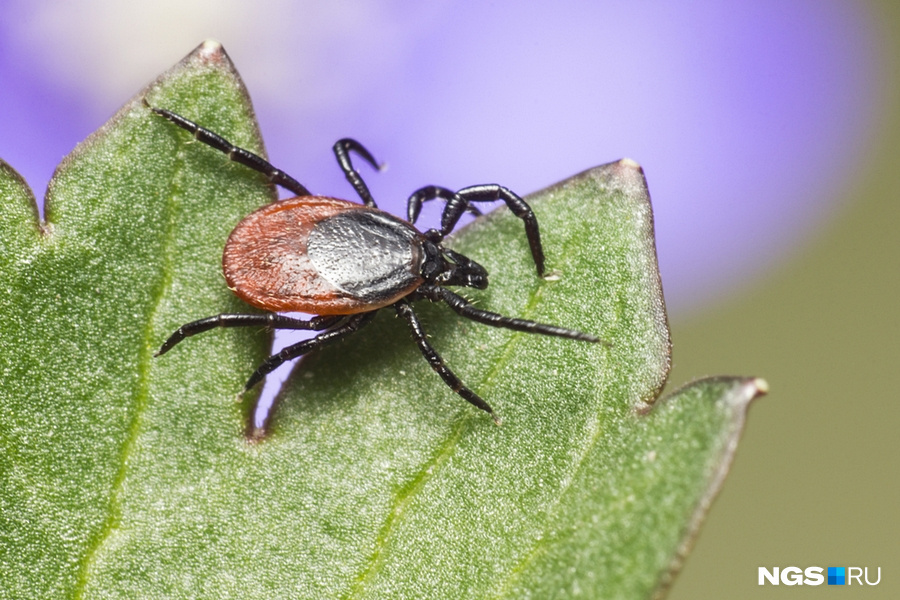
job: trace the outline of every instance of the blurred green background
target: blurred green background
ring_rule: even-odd
[[[879,586],[834,589],[841,598],[900,598],[900,401],[897,378],[900,355],[900,98],[897,91],[900,71],[900,3],[885,1],[873,3],[883,28],[885,115],[863,171],[854,174],[841,212],[792,258],[733,297],[709,309],[672,321],[674,369],[667,390],[701,374],[761,375],[770,383],[770,395],[755,402],[733,468],[670,595],[671,599],[714,598],[822,597],[827,586],[758,586],[757,566],[863,566],[883,568]]]

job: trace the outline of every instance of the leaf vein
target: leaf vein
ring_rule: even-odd
[[[175,219],[177,199],[182,193],[182,183],[185,167],[184,152],[183,148],[179,150],[169,192],[166,196],[167,200],[166,211],[169,216],[163,247],[162,275],[152,294],[151,308],[144,329],[139,371],[131,404],[132,414],[127,430],[128,434],[122,445],[119,462],[119,468],[113,481],[107,505],[107,516],[90,543],[88,549],[80,563],[73,597],[78,600],[83,597],[89,581],[91,568],[97,561],[102,548],[106,544],[121,521],[122,512],[121,495],[127,473],[128,459],[134,449],[143,421],[142,417],[147,405],[149,394],[149,374],[151,367],[154,327],[165,294],[172,284]]]

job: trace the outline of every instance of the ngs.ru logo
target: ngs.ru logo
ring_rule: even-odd
[[[813,566],[802,569],[792,566],[782,568],[776,567],[771,569],[764,567],[758,567],[758,585],[810,585],[817,586],[826,583],[826,569],[817,566]],[[827,567],[827,585],[878,585],[881,580],[881,567],[873,568],[872,578],[877,568],[877,577],[874,581],[870,581],[870,572],[868,567]]]

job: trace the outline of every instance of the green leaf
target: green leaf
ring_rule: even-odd
[[[263,354],[266,340],[247,331],[215,340],[216,350],[200,345],[191,348],[194,360],[169,361],[161,371],[151,357],[169,324],[185,315],[240,309],[240,305],[223,286],[217,262],[225,236],[243,215],[274,197],[255,175],[228,164],[225,155],[200,152],[161,119],[153,118],[140,101],[145,95],[155,104],[180,107],[252,149],[262,147],[243,87],[220,48],[206,44],[123,107],[106,126],[77,147],[56,171],[46,199],[47,223],[39,228],[33,200],[16,174],[4,163],[0,215],[0,378],[0,541],[0,596],[61,598],[77,595],[96,581],[91,572],[121,530],[135,456],[160,432],[202,437],[207,427],[239,441],[239,409],[227,400]],[[205,414],[201,428],[185,430],[187,415],[199,416]],[[150,420],[165,405],[166,424]]]
[[[749,399],[765,390],[761,379],[702,380],[651,409],[669,371],[669,338],[656,263],[649,199],[640,167],[628,160],[593,169],[529,197],[540,222],[551,277],[536,278],[520,221],[503,209],[478,220],[453,240],[453,247],[483,263],[491,273],[491,287],[468,295],[486,309],[597,333],[611,346],[511,332],[463,320],[441,305],[416,305],[434,344],[457,374],[493,405],[504,424],[500,427],[446,388],[418,353],[404,324],[384,311],[369,328],[306,359],[282,394],[268,435],[243,436],[248,407],[232,400],[264,354],[270,338],[259,330],[219,330],[189,339],[159,359],[151,355],[175,328],[187,321],[223,312],[248,312],[227,290],[220,272],[221,248],[231,228],[246,214],[276,197],[262,178],[150,113],[141,100],[182,113],[256,153],[263,151],[246,92],[220,46],[208,42],[143,91],[62,163],[49,188],[46,225],[38,225],[33,199],[18,176],[4,164],[0,170],[0,374],[0,597],[299,597],[386,598],[646,597],[666,585],[730,463]]]

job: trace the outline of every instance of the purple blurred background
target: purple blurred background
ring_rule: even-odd
[[[58,161],[143,86],[209,36],[223,43],[252,93],[270,158],[316,193],[353,196],[331,154],[330,145],[341,136],[356,136],[390,167],[385,173],[363,173],[381,207],[402,215],[408,193],[429,182],[454,188],[498,181],[524,195],[601,163],[629,156],[644,166],[654,201],[660,265],[670,315],[677,319],[738,291],[795,251],[835,214],[864,156],[880,112],[879,57],[873,19],[860,5],[820,0],[762,0],[749,4],[710,2],[548,3],[538,7],[511,1],[477,4],[383,2],[378,4],[270,3],[159,1],[149,5],[96,0],[76,4],[26,1],[6,3],[0,29],[0,155],[26,177],[40,198]]]
[[[763,0],[748,4],[710,2],[601,4],[562,2],[524,8],[517,2],[494,2],[488,6],[389,2],[334,6],[306,2],[254,5],[238,2],[158,2],[145,6],[97,0],[88,3],[14,2],[4,7],[0,30],[0,155],[22,173],[40,197],[57,162],[139,89],[209,36],[222,42],[243,75],[253,96],[271,159],[318,193],[351,194],[329,152],[333,140],[349,134],[363,141],[391,169],[367,177],[381,206],[397,212],[411,191],[428,182],[453,187],[498,181],[525,195],[586,168],[627,156],[643,164],[653,196],[661,267],[669,309],[677,317],[751,281],[830,218],[863,158],[879,112],[877,35],[862,5],[818,0],[790,2]]]

